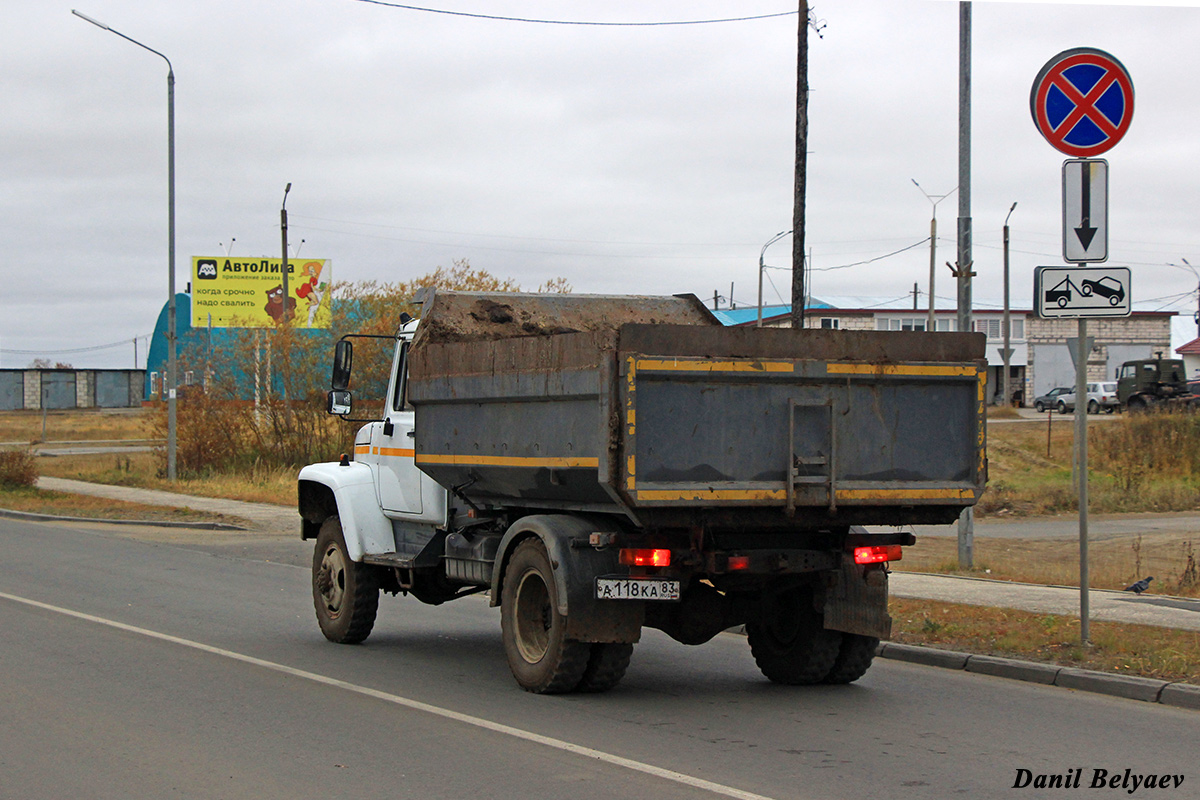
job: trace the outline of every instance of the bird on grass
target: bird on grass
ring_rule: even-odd
[[[1139,595],[1148,589],[1150,583],[1154,578],[1150,576],[1137,581],[1129,586],[1125,587],[1124,591],[1131,591]]]

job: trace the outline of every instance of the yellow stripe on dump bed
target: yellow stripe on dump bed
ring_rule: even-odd
[[[894,364],[828,363],[827,374],[889,375],[904,376],[972,377],[976,377],[977,369],[974,365],[969,366]]]
[[[785,490],[770,490],[766,489],[744,490],[722,489],[720,490],[638,490],[636,494],[638,501],[694,501],[727,500],[753,501],[758,500],[786,500]]]
[[[715,490],[681,489],[677,490],[638,490],[635,497],[640,501],[709,501],[716,500],[739,501],[786,500],[786,490],[753,489],[749,490],[719,489]],[[966,500],[975,497],[971,489],[837,489],[836,494],[837,501],[870,500]]]
[[[417,463],[429,465],[478,466],[492,466],[538,468],[599,468],[598,458],[592,457],[518,457],[422,454],[416,458]]]
[[[794,372],[794,364],[789,361],[732,360],[698,360],[675,359],[670,360],[652,359],[637,359],[636,366],[638,370],[724,372]]]
[[[948,500],[960,500],[973,499],[974,493],[971,489],[965,488],[927,489],[913,488],[915,489],[839,489],[836,493],[839,500],[903,499],[910,500],[924,499],[929,500],[943,499]]]

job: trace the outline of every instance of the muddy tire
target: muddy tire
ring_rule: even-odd
[[[530,537],[516,547],[505,571],[501,599],[501,620],[502,638],[509,666],[518,684],[527,691],[542,694],[570,692],[579,684],[589,664],[592,645],[566,640],[566,617],[558,612],[558,594],[548,554],[540,539]]]
[[[796,588],[775,595],[767,601],[762,618],[746,625],[747,635],[753,656],[760,670],[772,682],[793,685],[804,685],[820,683],[830,674],[839,656],[842,639],[841,633],[824,629],[822,616],[813,608],[811,591],[805,588]]]
[[[373,627],[378,609],[379,589],[377,574],[372,567],[352,561],[348,554],[339,517],[329,517],[322,525],[315,542],[312,572],[312,586],[314,605],[320,629],[327,639],[336,643],[347,644],[359,643],[366,639]]]
[[[597,643],[590,645],[590,656],[583,675],[575,689],[580,692],[597,693],[606,691],[616,686],[624,676],[630,662],[633,650],[633,644],[612,643]]]
[[[863,676],[871,666],[879,643],[878,638],[846,633],[841,633],[842,639],[838,654],[833,666],[822,682],[828,684],[847,684],[855,681]]]

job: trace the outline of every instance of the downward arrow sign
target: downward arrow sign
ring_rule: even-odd
[[[1074,229],[1080,243],[1085,251],[1089,249],[1097,229],[1091,226],[1091,165],[1085,163],[1082,168],[1081,181],[1081,225]]]

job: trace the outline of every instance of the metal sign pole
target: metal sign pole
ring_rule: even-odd
[[[1077,445],[1080,567],[1080,599],[1081,643],[1090,644],[1089,615],[1088,509],[1087,395],[1086,391],[1088,346],[1087,339],[1087,321],[1085,317],[1079,317],[1078,322],[1077,368],[1075,408],[1075,436]]]

